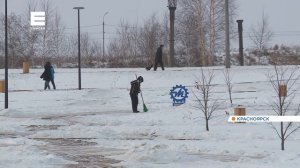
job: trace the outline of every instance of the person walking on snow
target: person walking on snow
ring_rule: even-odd
[[[44,71],[40,77],[41,78],[45,81],[44,90],[46,90],[48,88],[50,91],[50,87],[49,83],[51,80],[51,63],[49,66],[48,61],[44,66]]]
[[[55,83],[54,80],[54,74],[55,72],[53,67],[50,62],[47,62],[48,66],[50,66],[51,79],[50,80],[54,89],[56,89]]]
[[[132,81],[131,82],[130,97],[131,97],[132,105],[132,109],[134,113],[138,113],[139,111],[137,110],[138,102],[138,93],[140,93],[140,83],[142,83],[144,81],[142,76],[139,76],[136,80]]]
[[[163,71],[164,69],[164,65],[162,60],[163,52],[163,45],[160,45],[160,47],[158,47],[156,54],[155,60],[154,71],[156,71],[158,63],[159,64],[160,64],[162,68]]]

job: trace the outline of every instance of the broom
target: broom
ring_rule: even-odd
[[[142,92],[143,91],[139,91],[141,92],[141,96],[143,103],[143,111],[146,112],[148,111],[148,109],[145,104],[143,99]]]
[[[142,91],[140,90],[142,100],[143,104],[143,111],[146,112],[148,111],[148,109],[144,102],[143,96],[142,95]],[[135,73],[136,78],[137,80],[137,75]]]

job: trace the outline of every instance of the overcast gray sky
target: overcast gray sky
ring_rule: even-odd
[[[239,7],[239,13],[238,17],[244,19],[244,29],[245,33],[249,32],[251,27],[257,25],[257,23],[261,21],[263,12],[268,16],[269,23],[270,27],[274,34],[274,39],[273,37],[272,43],[287,44],[295,44],[300,45],[300,22],[298,19],[300,15],[300,0],[237,0]]]
[[[81,13],[82,26],[92,26],[90,27],[83,27],[83,32],[86,31],[90,32],[91,37],[95,39],[102,39],[102,19],[105,12],[108,10],[109,14],[105,16],[105,22],[107,31],[106,38],[114,38],[114,31],[116,27],[122,19],[133,23],[137,23],[141,24],[144,20],[155,13],[158,17],[162,17],[168,11],[167,4],[167,0],[52,0],[53,5],[56,7],[61,14],[66,27],[71,29],[67,29],[68,33],[76,32],[77,20],[76,21],[77,13],[73,9],[74,6],[82,6],[86,8]],[[249,32],[251,27],[256,25],[261,20],[263,11],[268,17],[271,30],[275,33],[272,43],[295,44],[300,44],[300,23],[297,19],[300,14],[300,0],[236,0],[239,8],[237,19],[244,19],[244,27],[245,47],[252,45],[246,37],[246,33]],[[26,5],[28,0],[8,0],[9,6],[9,12],[13,12],[20,13],[25,12]],[[4,11],[4,0],[0,0],[0,10],[2,14]]]

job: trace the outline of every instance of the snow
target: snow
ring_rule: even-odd
[[[234,106],[230,105],[223,74],[224,68],[220,67],[205,68],[203,70],[214,69],[215,74],[213,95],[221,104],[220,108],[214,113],[214,117],[210,122],[210,132],[205,131],[205,122],[196,102],[192,92],[194,83],[201,73],[201,68],[168,68],[163,72],[159,67],[157,72],[140,69],[82,69],[82,90],[78,90],[78,76],[77,69],[56,69],[55,79],[57,90],[43,90],[43,82],[39,77],[43,69],[31,69],[29,74],[22,74],[20,69],[9,70],[9,109],[2,108],[0,112],[0,167],[12,168],[19,167],[28,168],[39,167],[65,167],[83,164],[83,167],[90,167],[100,165],[98,156],[104,156],[104,163],[115,166],[134,167],[138,168],[145,167],[161,167],[165,168],[198,167],[229,168],[235,167],[252,168],[280,168],[284,167],[298,168],[300,159],[300,133],[296,132],[287,139],[285,152],[280,150],[280,141],[275,132],[267,123],[243,123],[235,124],[227,122],[228,118],[224,111],[228,111],[233,115],[233,107],[240,105],[246,106],[246,113],[250,115],[274,115],[268,104],[274,97],[272,88],[265,75],[273,70],[271,66],[253,67],[232,67],[231,72],[233,76],[233,100]],[[142,112],[136,114],[131,112],[131,101],[129,95],[130,81],[135,79],[135,75],[143,75],[142,89],[145,102],[150,111],[146,113]],[[173,108],[169,93],[174,85],[183,85],[188,88],[189,94],[186,104]],[[297,90],[292,109],[299,103],[300,97]],[[4,94],[0,93],[0,107],[4,107]],[[4,79],[4,71],[0,71],[0,78]],[[142,111],[142,103],[140,98],[139,110]],[[81,160],[87,159],[90,164]]]

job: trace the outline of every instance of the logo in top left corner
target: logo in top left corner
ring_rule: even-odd
[[[31,27],[34,29],[44,29],[46,24],[46,16],[45,12],[31,12],[30,23],[31,23]]]

